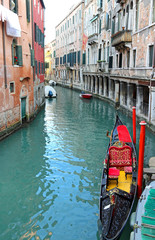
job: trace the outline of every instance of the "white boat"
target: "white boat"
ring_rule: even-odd
[[[134,231],[131,232],[130,236],[130,240],[151,240],[155,239],[155,181],[153,181],[147,186],[145,188],[138,202],[137,208],[136,212],[132,213],[130,220],[130,224],[132,228],[133,226]]]
[[[57,83],[53,80],[50,80],[49,83],[50,86],[55,86],[56,84]]]
[[[48,85],[49,86],[45,86],[45,98],[55,98],[57,95],[56,90],[52,87]]]

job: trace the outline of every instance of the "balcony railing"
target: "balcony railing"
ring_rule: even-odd
[[[84,68],[84,72],[97,72],[98,70],[97,64],[88,64],[90,65],[85,65]]]
[[[120,45],[125,45],[127,43],[131,43],[132,41],[131,30],[122,30],[124,31],[120,31],[112,35],[111,40],[113,48],[114,47],[116,47]]]

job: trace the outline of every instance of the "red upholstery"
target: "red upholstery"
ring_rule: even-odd
[[[109,173],[108,177],[118,177],[120,173],[120,170],[115,168],[109,168]]]
[[[126,173],[132,173],[132,167],[128,166],[130,167],[124,167],[125,174]]]
[[[109,149],[109,166],[112,167],[117,167],[132,166],[132,152],[131,147],[128,146],[124,146],[120,148],[113,146],[112,145]]]

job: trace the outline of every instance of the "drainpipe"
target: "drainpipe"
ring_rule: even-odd
[[[4,69],[4,74],[5,84],[5,88],[7,88],[7,80],[6,65],[6,59],[5,44],[5,29],[4,22],[2,22],[2,34],[3,38],[2,36],[3,48],[3,55]],[[1,4],[3,5],[3,0],[1,0]]]

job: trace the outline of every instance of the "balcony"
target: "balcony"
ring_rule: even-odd
[[[118,49],[122,48],[129,47],[129,45],[132,41],[131,30],[122,30],[124,31],[120,31],[112,35],[111,40],[113,48],[114,47]]]
[[[98,33],[95,33],[91,35],[88,37],[88,45],[91,45],[99,43],[98,42]]]

